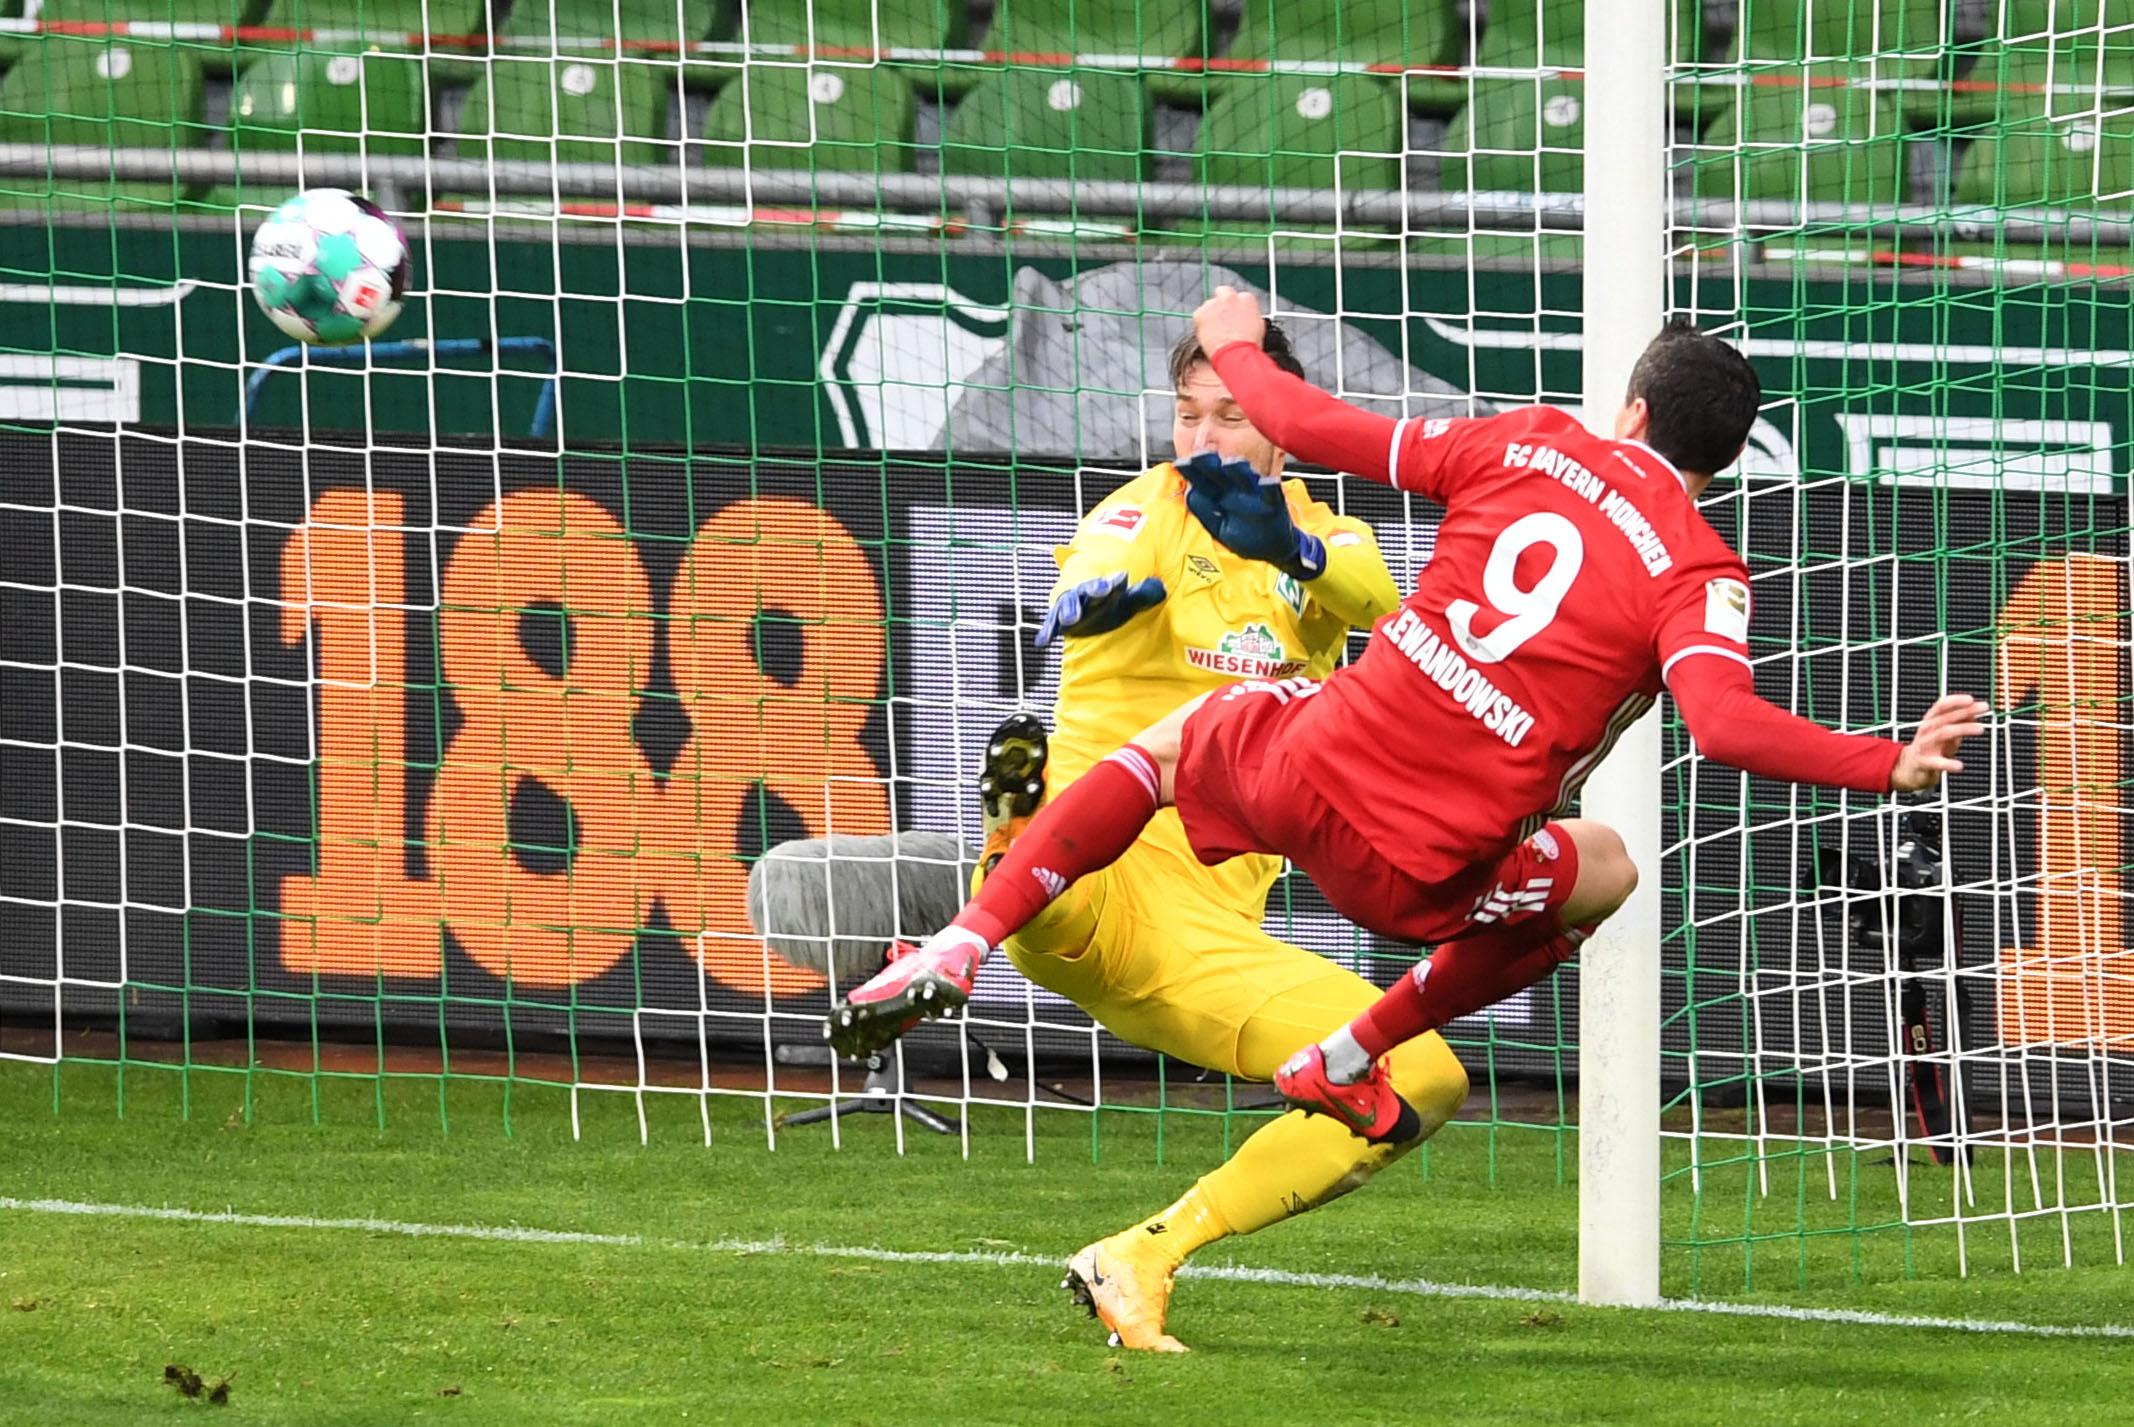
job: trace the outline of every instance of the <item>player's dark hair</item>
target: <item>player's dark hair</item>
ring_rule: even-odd
[[[1210,361],[1202,350],[1194,330],[1190,326],[1170,354],[1169,368],[1174,390],[1182,388],[1193,367]],[[1275,321],[1267,320],[1261,347],[1279,369],[1301,379],[1305,378],[1303,367],[1294,354],[1287,335]]]
[[[1746,358],[1733,346],[1696,328],[1687,318],[1671,319],[1641,355],[1630,376],[1626,400],[1645,399],[1650,413],[1646,444],[1683,470],[1710,476],[1736,460],[1758,415],[1761,399],[1760,381]]]

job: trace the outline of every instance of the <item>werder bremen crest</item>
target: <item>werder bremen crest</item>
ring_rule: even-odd
[[[1300,582],[1292,576],[1285,573],[1278,576],[1275,585],[1275,592],[1300,618],[1304,612],[1306,597]]]

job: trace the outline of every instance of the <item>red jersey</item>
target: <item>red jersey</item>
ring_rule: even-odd
[[[1747,641],[1750,606],[1747,568],[1697,511],[1679,471],[1650,447],[1597,438],[1564,411],[1538,406],[1483,419],[1391,421],[1354,410],[1277,371],[1259,350],[1235,343],[1216,354],[1219,373],[1260,429],[1285,450],[1420,494],[1446,508],[1433,554],[1403,606],[1377,623],[1359,661],[1335,673],[1296,716],[1293,758],[1316,790],[1398,867],[1427,881],[1502,852],[1547,816],[1561,814],[1618,737],[1672,684],[1701,743],[1708,728],[1749,770],[1887,791],[1898,745],[1828,732],[1755,699]]]

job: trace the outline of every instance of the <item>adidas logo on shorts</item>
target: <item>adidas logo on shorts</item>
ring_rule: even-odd
[[[1547,877],[1529,878],[1522,888],[1510,889],[1500,885],[1478,899],[1468,918],[1472,922],[1488,923],[1538,912],[1546,907],[1554,879]]]

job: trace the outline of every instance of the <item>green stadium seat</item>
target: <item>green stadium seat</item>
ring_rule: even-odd
[[[489,0],[271,0],[267,23],[270,28],[310,31],[296,48],[344,52],[380,51],[424,55],[431,79],[474,82],[482,73],[489,29]],[[430,36],[460,39],[464,43],[433,45],[428,41]],[[262,44],[261,49],[289,48],[286,43]]]
[[[54,35],[30,42],[0,84],[0,142],[164,150],[203,148],[209,133],[202,125],[203,79],[197,55],[184,49]],[[0,179],[0,207],[170,206],[189,196],[178,181],[142,182],[51,177]]]
[[[754,45],[813,46],[845,50],[896,49],[938,50],[963,47],[968,40],[968,15],[965,0],[759,0],[743,6],[737,38]],[[934,60],[905,66],[916,75],[923,71],[929,85],[960,90],[976,80],[979,72],[967,66],[946,67]]]
[[[1447,190],[1578,191],[1582,186],[1584,84],[1577,79],[1474,79],[1465,89],[1465,102],[1449,126],[1440,163],[1440,187]],[[1487,69],[1578,68],[1584,59],[1584,8],[1582,0],[1495,0],[1477,49],[1475,65]]]
[[[1889,94],[1843,85],[1825,87],[1751,87],[1743,100],[1711,124],[1695,162],[1695,190],[1702,197],[1888,205],[1904,201],[1907,146],[1899,104]]]
[[[1581,69],[1585,61],[1585,6],[1582,0],[1494,0],[1475,55],[1475,67],[1486,70],[1522,70],[1544,68]],[[1694,65],[1706,59],[1704,16],[1699,0],[1674,0],[1670,38],[1676,65]],[[1675,87],[1674,100],[1677,111],[1686,117],[1695,117],[1699,87],[1686,84]],[[1476,79],[1472,90],[1478,98],[1486,85],[1526,85],[1531,92],[1532,81],[1517,79]],[[1540,95],[1540,108],[1559,92],[1582,96],[1581,90],[1560,87],[1580,82],[1551,80],[1544,83],[1556,86]],[[1510,107],[1503,100],[1486,104],[1487,111],[1502,114]],[[1531,95],[1517,106],[1531,111],[1537,107]]]
[[[1580,192],[1584,185],[1584,84],[1580,78],[1538,74],[1541,69],[1580,70],[1585,62],[1585,12],[1582,0],[1494,0],[1474,61],[1484,70],[1535,70],[1532,78],[1477,78],[1468,87],[1468,99],[1447,128],[1439,168],[1439,187],[1446,190],[1553,193]],[[1528,261],[1541,257],[1575,260],[1579,254],[1579,238],[1565,233],[1451,233],[1416,238],[1413,249],[1466,257],[1503,256]],[[1670,37],[1678,63],[1694,63],[1704,54],[1703,14],[1696,0],[1675,0]],[[1680,85],[1672,93],[1678,113],[1695,119],[1701,93],[1696,85]]]
[[[1583,63],[1585,12],[1581,0],[1499,0],[1492,4],[1476,53],[1477,67],[1533,68],[1542,65],[1577,67]]]
[[[2079,208],[2108,207],[2124,211],[2134,199],[2134,110],[2069,112],[2084,96],[2032,95],[2033,111],[2029,116],[1996,125],[1994,131],[1975,140],[1960,157],[1954,184],[1954,200],[1961,206],[1984,205],[2000,208],[2045,205]]]
[[[986,50],[1045,55],[1107,54],[1182,57],[1200,57],[1209,30],[1205,0],[999,0],[983,42]]]
[[[1239,29],[1225,59],[1235,61],[1340,62],[1400,66],[1458,66],[1467,51],[1468,31],[1451,0],[1267,0],[1244,0]],[[1450,114],[1465,97],[1459,79],[1418,76],[1407,79],[1408,101],[1419,108]]]
[[[1951,100],[1953,123],[1973,128],[1977,136],[1960,154],[1953,184],[1955,200],[1962,205],[2127,207],[2130,184],[2129,135],[2134,123],[2134,0],[2009,0],[1999,32],[1988,43]]]
[[[267,8],[267,0],[46,0],[37,18],[45,22],[70,24],[143,23],[231,28],[258,24]],[[170,44],[187,52],[207,72],[221,74],[232,71],[239,46],[234,37],[165,39],[143,40],[142,44]]]
[[[1583,183],[1583,80],[1540,76],[1533,78],[1477,78],[1467,88],[1466,100],[1447,131],[1440,186],[1452,189],[1559,192],[1580,190]],[[1475,58],[1477,68],[1489,70],[1581,69],[1585,61],[1583,0],[1495,0]],[[1703,14],[1697,0],[1676,0],[1671,33],[1678,63],[1694,63],[1703,53]],[[1686,117],[1698,118],[1699,87],[1683,84],[1674,91],[1675,108]]]
[[[498,33],[499,49],[512,53],[552,53],[563,55],[604,52],[616,40],[624,41],[623,53],[637,52],[627,42],[640,42],[643,54],[660,55],[660,47],[701,41],[731,22],[729,8],[715,0],[581,0],[514,0],[506,24]]]
[[[1583,190],[1583,81],[1555,79],[1476,81],[1472,101],[1454,118],[1446,134],[1439,181],[1440,189],[1528,192],[1577,192]]]
[[[711,102],[704,121],[704,161],[707,165],[823,171],[908,172],[914,169],[915,94],[901,73],[882,67],[818,65],[810,68],[763,66],[750,70],[745,83],[730,83]]]
[[[656,141],[666,138],[671,66],[624,61],[498,57],[489,63],[486,74],[468,94],[460,119],[457,157],[501,161],[553,161],[561,163],[660,163],[671,159],[672,149]]]
[[[946,173],[997,176],[1051,177],[1087,181],[1138,181],[1148,145],[1148,117],[1141,82],[1133,76],[1114,72],[1018,69],[991,76],[974,88],[950,114],[943,133],[940,164]]]
[[[1981,126],[2000,121],[2022,122],[2037,112],[2036,98],[2049,86],[2093,86],[2111,95],[2100,107],[2108,111],[2134,100],[2134,0],[2007,0],[2005,7],[1991,7],[1999,20],[1999,31],[1972,51],[1976,58],[1951,86],[1950,121],[1955,126]],[[2062,96],[2060,108],[2097,107],[2081,96]]]
[[[958,0],[785,0],[781,3],[758,3],[743,6],[740,36],[748,43],[805,45],[811,42],[818,46],[858,47],[949,48],[964,46],[968,35],[968,8]]]
[[[1950,44],[1950,16],[1941,0],[1725,0],[1739,5],[1735,52],[1741,60],[1861,63],[1871,57],[1911,59],[1913,68],[1933,68]]]
[[[1768,97],[1771,92],[1795,91],[1794,108],[1803,103],[1800,92],[1865,81],[1893,85],[1885,94],[1896,107],[1900,123],[1915,130],[1945,124],[1950,98],[1946,88],[1895,89],[1914,81],[1949,78],[1957,56],[1952,39],[1956,0],[1724,0],[1729,7],[1737,5],[1734,54],[1739,74],[1747,82],[1727,97],[1707,91],[1700,128],[1708,131],[1725,120],[1732,102],[1747,92],[1766,91],[1756,124],[1768,123],[1790,106]],[[1848,114],[1859,108],[1825,94],[1826,106]]]
[[[498,53],[521,56],[595,57],[619,53],[651,61],[682,64],[684,80],[713,86],[732,75],[734,66],[686,56],[683,47],[729,31],[733,17],[731,6],[718,0],[562,0],[516,0],[495,45]]]
[[[1205,0],[999,0],[982,44],[987,51],[1040,56],[1103,55],[1206,61],[1212,36]],[[1192,97],[1197,103],[1202,87],[1201,75],[1149,72],[1146,82],[1164,97]]]
[[[229,147],[241,158],[239,183],[214,189],[207,201],[217,207],[271,207],[287,196],[286,183],[247,189],[242,178],[242,156],[248,153],[367,153],[375,155],[419,155],[427,151],[428,93],[420,60],[409,57],[343,54],[306,51],[260,55],[240,75],[231,93]]]
[[[1364,77],[1276,75],[1227,92],[1209,110],[1202,125],[1197,178],[1205,183],[1267,187],[1332,188],[1338,180],[1343,188],[1401,188],[1400,157],[1406,150],[1405,125],[1391,89]]]
[[[1195,179],[1206,184],[1264,188],[1351,189],[1401,189],[1406,138],[1405,116],[1393,90],[1374,79],[1345,75],[1328,77],[1273,75],[1249,84],[1229,86],[1209,108],[1202,125]],[[1210,218],[1204,230],[1212,240],[1227,235],[1259,241],[1271,230],[1292,234],[1316,231],[1312,226],[1271,211],[1267,221]]]

